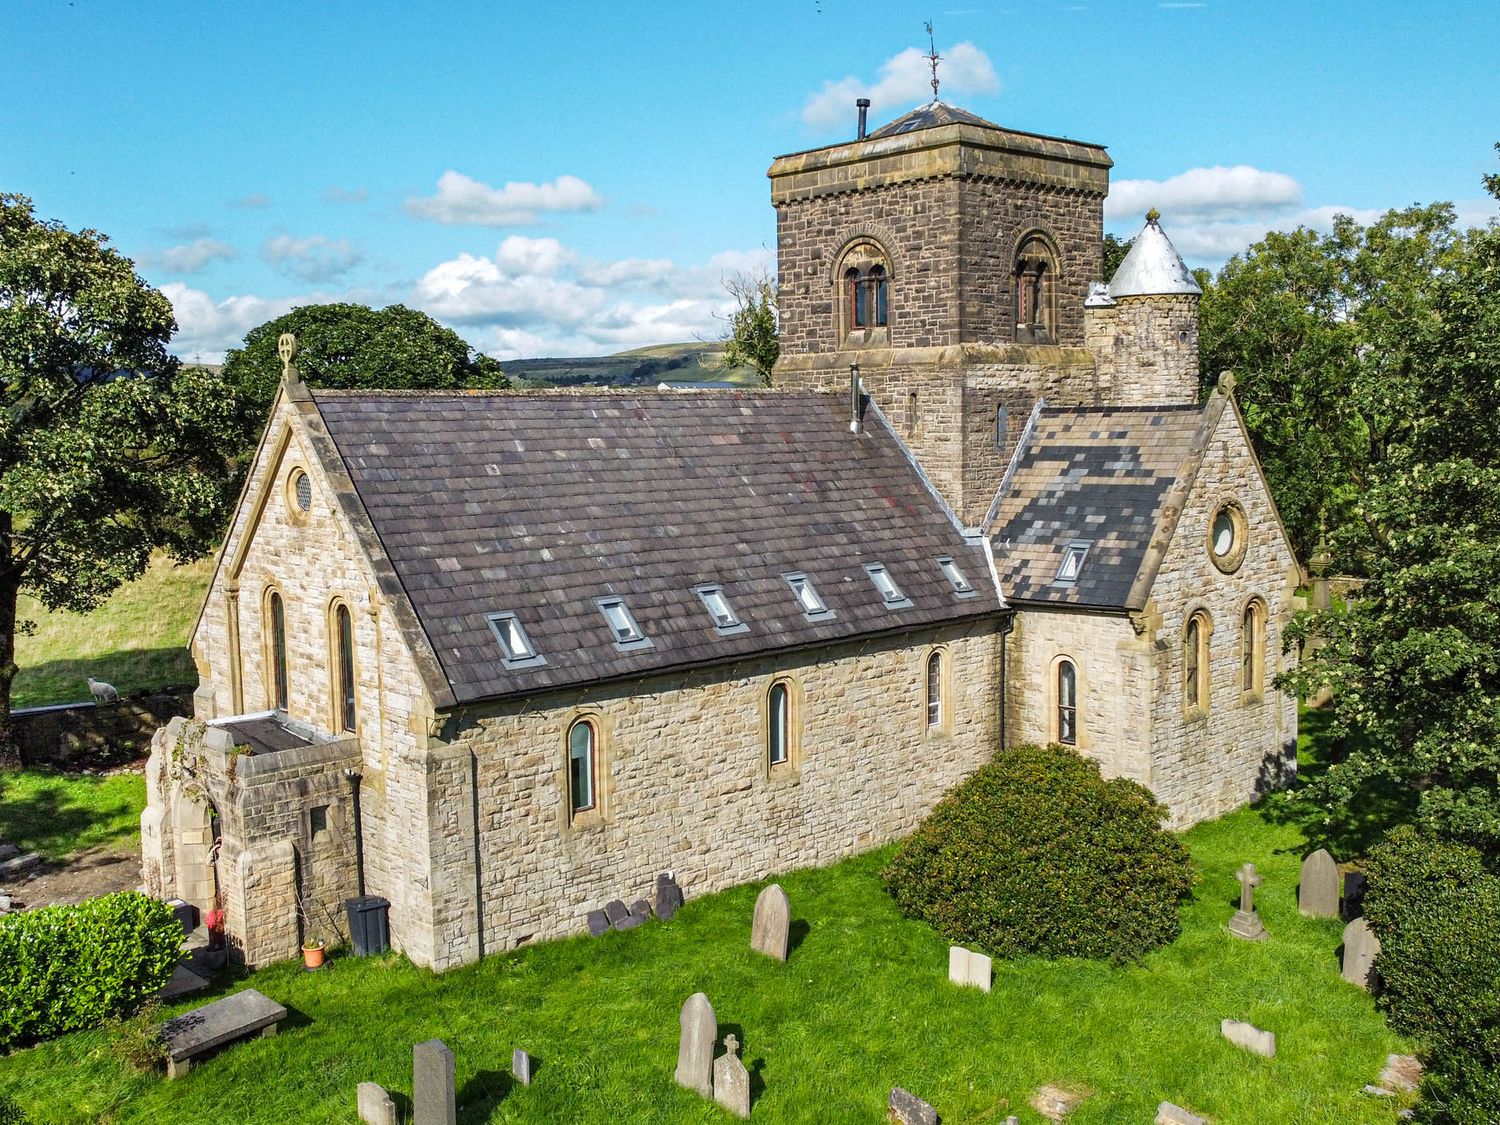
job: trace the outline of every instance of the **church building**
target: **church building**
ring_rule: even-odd
[[[295,955],[304,937],[331,937],[351,895],[388,897],[392,943],[417,963],[441,970],[534,940],[573,934],[608,900],[647,897],[659,872],[672,871],[689,896],[846,856],[908,833],[946,792],[1008,744],[1058,741],[1153,789],[1180,828],[1251,801],[1295,769],[1296,703],[1270,688],[1300,575],[1225,378],[1199,395],[1196,285],[1152,214],[1113,279],[1101,279],[1102,209],[1111,161],[1100,146],[1012,131],[936,101],[853,141],[777,158],[769,171],[778,227],[781,354],[772,390],[406,392],[309,390],[296,375],[292,340],[284,340],[285,373],[190,643],[200,676],[194,717],[158,731],[149,764],[142,861],[149,890],[226,907],[231,950],[251,966]]]

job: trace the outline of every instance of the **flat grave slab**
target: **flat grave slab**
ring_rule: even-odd
[[[171,977],[158,994],[159,999],[169,1002],[209,987],[209,981],[183,964],[179,964],[174,969]]]
[[[287,1015],[286,1009],[255,989],[246,989],[166,1021],[161,1026],[160,1035],[168,1054],[167,1078],[176,1078],[188,1072],[193,1059],[231,1042],[254,1035],[271,1036],[276,1034],[278,1025]]]

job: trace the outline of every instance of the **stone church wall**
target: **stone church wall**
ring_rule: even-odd
[[[442,968],[529,941],[581,932],[587,912],[615,898],[650,897],[657,873],[673,870],[690,898],[781,871],[833,862],[909,831],[947,790],[995,753],[998,707],[998,622],[869,641],[533,699],[476,716],[432,762],[430,804],[446,817],[427,840],[434,851],[434,968]],[[602,731],[601,820],[569,825],[566,806],[565,739],[570,724],[582,714],[592,716]],[[791,768],[766,765],[764,699],[774,676],[792,679],[802,738]],[[926,658],[935,644],[948,652],[944,724],[929,732],[924,698]]]
[[[1156,580],[1147,616],[1156,656],[1156,682],[1152,721],[1153,789],[1174,811],[1174,826],[1182,827],[1223,814],[1286,782],[1294,772],[1297,731],[1296,700],[1273,689],[1273,677],[1296,656],[1281,654],[1283,630],[1289,620],[1300,573],[1280,532],[1271,501],[1232,406],[1222,413]],[[1188,714],[1183,702],[1183,640],[1189,616],[1201,609],[1211,617],[1209,706],[1204,714]],[[1245,511],[1250,541],[1243,562],[1233,574],[1223,574],[1212,562],[1208,548],[1209,525],[1223,500],[1236,499]],[[1241,623],[1246,603],[1258,596],[1267,608],[1263,693],[1255,698],[1241,692]]]
[[[1114,404],[1124,406],[1185,405],[1199,402],[1198,297],[1188,295],[1122,297],[1112,306],[1085,309],[1085,344],[1095,358],[1101,377]]]

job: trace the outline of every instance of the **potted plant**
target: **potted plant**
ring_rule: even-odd
[[[205,965],[211,970],[216,972],[224,968],[227,960],[226,921],[222,890],[215,894],[213,906],[207,913],[204,920],[208,936],[208,941],[205,953]]]
[[[309,972],[323,968],[325,953],[324,943],[320,937],[309,937],[301,943],[305,969]]]

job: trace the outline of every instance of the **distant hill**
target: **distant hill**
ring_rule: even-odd
[[[759,384],[758,373],[747,367],[726,367],[723,357],[723,346],[719,343],[689,342],[644,347],[602,357],[546,358],[501,361],[504,371],[519,385],[552,386],[653,386],[659,383],[725,383],[743,386],[754,386]]]

